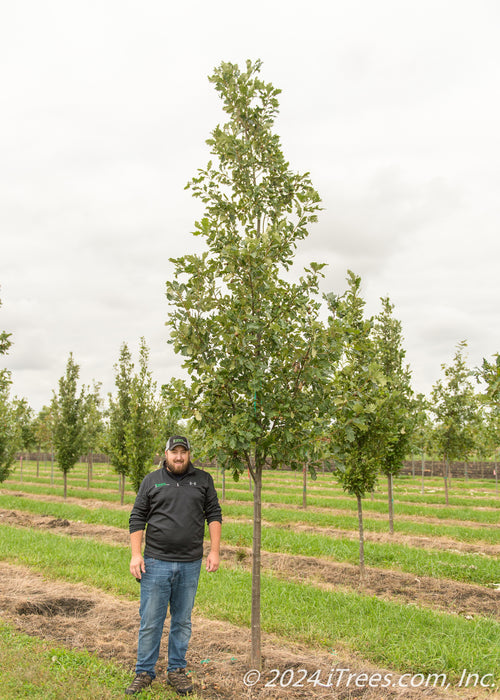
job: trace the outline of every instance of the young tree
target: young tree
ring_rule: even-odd
[[[14,397],[13,404],[20,433],[19,449],[29,451],[36,447],[35,420],[34,411],[28,403],[27,398],[22,398]]]
[[[59,469],[63,472],[64,482],[64,498],[67,498],[67,474],[74,466],[83,451],[84,406],[85,398],[83,389],[78,392],[79,367],[74,361],[72,353],[70,353],[66,368],[66,373],[59,379],[59,394],[54,393],[52,405],[54,418],[54,446]]]
[[[98,449],[102,442],[104,429],[102,410],[103,401],[100,395],[101,385],[99,382],[94,382],[93,387],[88,389],[85,395],[84,443],[83,449],[87,454],[88,469],[87,470],[87,487],[89,487],[92,478],[93,462],[93,456],[94,450]]]
[[[150,470],[155,452],[156,442],[156,427],[157,411],[155,394],[156,390],[156,384],[148,367],[149,351],[143,338],[141,338],[139,354],[139,372],[133,375],[129,389],[130,394],[129,419],[125,428],[125,446],[128,464],[128,475],[136,492],[137,492],[144,477]]]
[[[411,449],[416,450],[421,453],[421,493],[424,494],[425,490],[424,482],[425,468],[425,456],[431,442],[432,428],[429,417],[429,404],[424,395],[420,393],[416,397],[414,404],[414,423],[412,432],[410,437]]]
[[[433,387],[431,392],[432,402],[431,410],[435,414],[436,422],[434,433],[436,444],[443,459],[443,473],[446,505],[449,504],[448,488],[449,468],[449,460],[465,459],[473,448],[473,427],[478,407],[477,400],[471,378],[473,374],[471,369],[467,367],[464,354],[467,343],[463,340],[458,344],[452,365],[441,365],[445,376],[444,381],[439,379]]]
[[[125,479],[129,470],[129,458],[127,450],[127,427],[130,422],[130,388],[132,380],[133,364],[131,354],[126,343],[122,343],[118,363],[114,365],[115,375],[116,396],[109,395],[109,404],[107,412],[108,428],[105,440],[105,445],[111,464],[120,478],[120,484],[121,504],[123,505],[124,499]]]
[[[364,580],[364,535],[362,501],[365,495],[374,489],[378,476],[381,452],[384,448],[383,427],[379,417],[383,410],[386,397],[386,381],[377,357],[377,350],[372,334],[373,320],[364,318],[364,301],[360,295],[361,278],[348,271],[348,290],[341,298],[328,295],[329,306],[334,315],[330,318],[330,326],[339,327],[336,335],[344,338],[343,351],[337,368],[333,371],[329,385],[331,393],[331,407],[329,413],[333,418],[330,430],[330,447],[336,466],[335,474],[345,491],[356,497],[358,509],[360,579]]]
[[[498,460],[498,456],[500,441],[500,354],[496,353],[493,357],[493,361],[489,361],[484,358],[481,368],[477,371],[478,378],[483,381],[485,385],[485,389],[482,395],[482,401],[486,408],[486,430],[490,443],[493,447],[493,451],[497,459],[495,466],[495,470],[496,492],[498,493],[498,475],[499,469]]]
[[[156,407],[155,434],[155,451],[158,456],[163,455],[168,437],[181,434],[188,434],[191,446],[194,453],[200,458],[202,458],[197,440],[191,424],[187,430],[180,426],[173,416],[164,387],[162,385]],[[197,429],[197,421],[193,421],[196,425]]]
[[[115,366],[115,384],[117,388],[116,398],[109,394],[108,429],[105,441],[111,464],[120,476],[120,492],[122,505],[124,501],[125,478],[129,477],[136,492],[152,463],[157,443],[157,421],[158,413],[155,394],[156,386],[148,366],[149,352],[144,338],[141,338],[139,354],[139,372],[135,373],[131,354],[126,343],[122,344],[119,361]]]
[[[11,374],[6,368],[0,368],[0,483],[7,479],[11,472],[17,450],[19,446],[20,434],[19,426],[16,420],[15,408],[9,398],[11,381]],[[0,333],[0,355],[7,354],[12,344],[9,333],[2,331]]]
[[[389,530],[391,535],[394,533],[394,516],[393,477],[398,475],[409,448],[409,442],[414,423],[411,381],[411,374],[408,366],[404,364],[405,351],[402,346],[402,337],[401,322],[394,318],[393,313],[394,306],[388,298],[382,298],[382,312],[375,318],[374,335],[377,355],[385,380],[386,399],[379,410],[378,419],[382,426],[383,434],[383,448],[380,455],[380,470],[387,477],[388,485]]]
[[[182,354],[191,381],[172,381],[168,390],[169,404],[179,406],[179,417],[197,419],[209,455],[236,477],[247,470],[252,477],[254,510],[252,589],[252,665],[261,666],[260,637],[261,494],[264,467],[285,464],[298,469],[309,460],[312,468],[317,454],[322,414],[316,394],[324,387],[324,373],[328,358],[328,339],[319,318],[318,284],[322,265],[312,263],[298,282],[292,282],[283,274],[291,268],[298,242],[306,237],[319,209],[319,198],[308,175],[293,174],[282,153],[279,137],[272,132],[280,91],[259,78],[261,62],[247,62],[245,71],[232,64],[223,62],[209,78],[223,101],[228,122],[215,128],[208,142],[214,159],[187,185],[205,205],[205,216],[195,224],[195,234],[205,239],[206,249],[201,255],[187,255],[173,260],[175,268],[173,279],[167,283],[167,297],[174,308],[168,317],[175,351]]]
[[[53,415],[51,406],[43,406],[36,417],[35,422],[35,436],[38,453],[37,466],[37,478],[39,475],[39,468],[40,454],[41,450],[53,452],[53,436],[54,426]]]

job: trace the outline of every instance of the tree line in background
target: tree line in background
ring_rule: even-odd
[[[278,89],[260,79],[261,61],[248,61],[245,69],[223,62],[209,78],[222,100],[228,122],[214,129],[208,142],[213,158],[187,185],[206,207],[203,218],[195,224],[194,234],[205,240],[205,252],[173,259],[174,275],[167,283],[171,340],[189,375],[189,381],[174,379],[158,391],[148,366],[148,348],[142,339],[137,369],[125,343],[115,368],[115,390],[104,407],[99,385],[77,389],[78,367],[72,356],[50,404],[35,417],[25,400],[9,399],[9,373],[1,374],[0,410],[5,417],[0,452],[0,480],[8,475],[16,449],[53,448],[65,476],[82,452],[103,449],[121,479],[122,495],[125,478],[129,478],[136,489],[151,465],[154,452],[163,452],[165,439],[180,424],[193,439],[196,457],[213,460],[236,478],[248,472],[254,488],[254,518],[252,589],[252,665],[260,668],[260,574],[261,492],[264,469],[280,467],[307,468],[314,479],[315,469],[326,460],[335,464],[335,474],[345,491],[357,499],[360,535],[360,565],[363,572],[363,497],[374,489],[381,474],[388,482],[390,519],[392,504],[392,481],[405,457],[415,452],[438,455],[444,464],[445,497],[448,502],[448,463],[457,460],[496,458],[500,426],[500,356],[475,369],[467,367],[465,341],[458,344],[452,363],[445,365],[428,398],[412,391],[410,369],[405,363],[401,327],[389,298],[382,299],[379,315],[366,317],[360,277],[349,270],[344,294],[319,296],[323,264],[311,262],[297,282],[289,279],[298,243],[306,238],[321,206],[308,175],[292,173],[272,128],[278,111]],[[0,348],[3,354],[11,341],[3,333]]]

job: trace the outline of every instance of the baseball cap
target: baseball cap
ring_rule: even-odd
[[[189,451],[190,451],[190,446],[189,442],[187,438],[182,436],[171,436],[168,440],[166,446],[166,450],[173,450],[175,447],[180,446]]]

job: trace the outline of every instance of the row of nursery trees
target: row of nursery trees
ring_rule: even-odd
[[[380,475],[388,478],[390,488],[404,458],[416,449],[429,451],[429,435],[445,464],[498,443],[500,408],[500,356],[472,371],[466,367],[464,341],[458,345],[452,365],[443,366],[444,378],[435,383],[429,400],[412,392],[410,369],[405,365],[400,323],[393,317],[393,304],[385,297],[379,315],[367,318],[358,275],[348,271],[346,292],[321,296],[319,289],[324,264],[312,262],[297,280],[290,274],[298,244],[305,239],[320,209],[320,199],[307,174],[294,173],[283,155],[279,138],[273,131],[280,91],[260,79],[261,63],[248,61],[245,68],[223,62],[209,79],[222,100],[227,122],[216,127],[207,141],[213,158],[187,185],[204,206],[204,214],[193,232],[205,241],[205,251],[172,259],[174,273],[167,286],[171,340],[189,375],[188,381],[175,379],[162,387],[161,400],[154,401],[146,347],[142,344],[139,372],[134,373],[126,345],[116,367],[117,394],[110,397],[107,412],[107,450],[113,465],[137,487],[153,452],[162,450],[167,427],[186,420],[195,426],[202,454],[236,477],[247,470],[253,482],[254,518],[252,588],[252,667],[260,667],[261,492],[265,469],[284,465],[301,470],[305,464],[312,476],[325,459],[335,461],[335,474],[345,491],[357,498],[360,536],[360,571],[364,571],[362,498],[373,490]],[[70,466],[78,428],[72,437],[65,427],[78,410],[89,417],[98,407],[97,390],[78,395],[76,388],[77,368],[71,357],[51,406],[54,423],[53,440],[60,464]],[[483,392],[476,391],[476,379],[482,380]]]
[[[177,430],[161,397],[148,365],[149,351],[144,339],[141,339],[138,366],[136,370],[128,345],[123,343],[118,361],[115,365],[115,393],[109,394],[106,407],[102,398],[100,384],[95,382],[90,386],[79,386],[80,368],[71,353],[67,362],[65,374],[60,378],[51,402],[36,415],[25,399],[14,398],[10,403],[5,392],[1,410],[8,428],[2,436],[2,447],[0,469],[0,482],[5,480],[12,470],[17,451],[50,451],[63,474],[64,498],[67,497],[67,475],[84,454],[88,457],[88,484],[92,478],[94,452],[105,452],[119,477],[121,500],[123,504],[126,477],[130,480],[136,492],[145,475],[150,471],[154,456],[163,452],[167,435]],[[5,387],[10,383],[9,373],[4,372]],[[37,477],[39,468],[37,459]]]

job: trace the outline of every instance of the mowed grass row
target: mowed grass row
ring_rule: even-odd
[[[262,626],[264,631],[316,647],[356,652],[374,663],[405,673],[447,673],[451,682],[458,679],[466,667],[481,675],[492,673],[495,678],[500,678],[500,624],[492,620],[479,617],[469,620],[458,616],[385,601],[356,593],[324,592],[311,585],[286,582],[264,572],[262,579]],[[13,527],[0,526],[0,556],[7,561],[28,566],[48,578],[85,583],[112,594],[138,600],[139,584],[128,574],[129,548],[109,545],[96,541]],[[251,580],[249,572],[237,568],[231,569],[221,568],[217,574],[207,574],[203,568],[195,609],[208,618],[221,619],[240,626],[250,626]]]
[[[396,570],[420,576],[427,576],[483,585],[491,585],[500,581],[500,564],[497,559],[476,554],[417,548],[395,543],[383,543],[365,542],[365,562],[367,566]],[[262,549],[269,552],[324,558],[356,565],[359,560],[359,546],[357,540],[305,532],[296,532],[278,527],[264,527],[262,533]],[[128,512],[103,509],[89,509],[79,506],[61,503],[50,503],[17,498],[7,500],[5,496],[0,496],[0,507],[16,507],[34,513],[95,524],[110,525],[124,529],[128,528]],[[252,547],[252,524],[225,521],[222,533],[223,542],[240,547]]]
[[[395,532],[407,535],[429,537],[445,537],[457,542],[470,543],[500,544],[500,528],[458,525],[449,525],[441,523],[427,523],[403,519],[396,519],[394,525]],[[267,522],[285,527],[291,527],[296,524],[316,527],[349,530],[357,537],[358,525],[357,515],[345,515],[329,512],[269,506],[263,505],[262,510],[263,518]],[[64,516],[62,506],[24,497],[4,495],[0,494],[0,508],[28,510],[34,513],[75,519],[68,510]],[[96,509],[92,508],[90,514],[86,515],[86,509],[76,507],[77,519],[83,519],[87,522],[124,526],[125,518],[93,513]],[[223,514],[225,518],[253,519],[253,506],[249,504],[225,503],[223,505]],[[364,517],[364,525],[366,532],[388,533],[388,520]],[[107,502],[103,501],[103,510]]]
[[[484,510],[478,507],[439,506],[427,505],[412,505],[395,502],[394,507],[395,515],[426,518],[434,518],[438,520],[452,520],[496,526],[500,523],[500,511],[491,508]],[[356,512],[357,508],[356,499],[340,495],[336,497],[309,496],[307,500],[308,506]],[[70,481],[68,487],[68,496],[83,499],[98,499],[116,503],[120,503],[120,496],[118,491],[103,490],[92,486],[89,490],[85,487],[78,488]],[[5,481],[1,486],[4,490],[15,491],[21,490],[25,492],[34,494],[63,496],[63,487],[59,483],[52,486],[41,486],[33,482],[21,482]],[[281,488],[273,492],[263,491],[263,503],[295,507],[300,507],[303,501],[294,494],[289,494]],[[226,487],[225,500],[248,502],[253,502],[253,494],[248,491]],[[388,510],[386,501],[373,501],[369,498],[365,498],[363,502],[364,513],[371,513],[386,514]],[[127,491],[124,500],[124,504],[131,505],[135,499],[135,493]]]
[[[500,510],[500,499],[495,490],[494,480],[483,480],[467,481],[454,479],[449,482],[449,506],[492,508]],[[394,479],[394,496],[400,503],[438,505],[444,505],[444,492],[442,479],[425,479],[426,490],[424,494],[420,493],[421,483],[419,478],[403,475]],[[302,474],[297,472],[271,470],[265,473],[263,483],[263,494],[274,493],[278,490],[295,497],[302,503]],[[319,472],[316,480],[308,479],[307,490],[309,498],[321,497],[326,498],[345,498],[346,496],[333,474]],[[23,481],[45,485],[62,485],[62,474],[55,466],[53,480],[46,469],[40,468],[40,475],[36,477],[36,463],[28,462],[24,469]],[[118,477],[109,465],[100,465],[95,467],[90,486],[94,488],[113,490],[117,489]],[[80,463],[69,473],[69,482],[73,488],[87,488],[87,465]],[[250,493],[248,478],[243,475],[237,483],[227,474],[226,479],[226,489],[240,493]],[[386,478],[382,478],[373,496],[373,500],[385,505],[387,499]],[[222,489],[222,479],[221,472],[210,468],[217,487]],[[12,482],[21,483],[19,468],[8,479]],[[130,483],[127,489],[130,493]],[[462,494],[463,489],[468,493]]]
[[[1,700],[65,700],[78,698],[78,700],[110,700],[124,697],[124,688],[128,686],[133,676],[130,672],[112,663],[103,661],[93,654],[87,652],[68,649],[59,645],[55,646],[44,640],[21,633],[10,625],[0,622],[0,666],[2,670],[1,687]],[[163,685],[156,684],[152,686],[148,696],[152,700],[162,698],[173,698],[179,696]],[[199,695],[190,696],[195,700]]]

